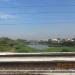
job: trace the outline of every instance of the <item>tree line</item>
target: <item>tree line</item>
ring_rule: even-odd
[[[22,39],[18,39],[14,40],[7,37],[3,37],[1,38],[0,39],[0,52],[35,52],[35,50],[34,49],[27,46],[28,43],[27,40]]]
[[[57,47],[61,47],[65,46],[70,47],[74,47],[75,45],[75,38],[71,39],[73,40],[68,40],[64,39],[60,40],[58,37],[58,41],[53,41],[50,39],[49,38],[47,44],[50,46]]]

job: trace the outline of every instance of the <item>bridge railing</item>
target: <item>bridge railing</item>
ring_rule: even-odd
[[[9,75],[14,74],[18,75],[19,73],[19,75],[22,74],[44,74],[57,73],[71,73],[75,74],[75,70],[0,70],[0,74],[11,74]]]

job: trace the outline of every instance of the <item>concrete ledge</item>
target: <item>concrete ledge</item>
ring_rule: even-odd
[[[75,57],[61,57],[63,56],[59,57],[54,57],[47,56],[43,57],[0,57],[0,62],[61,62],[61,61],[63,62],[68,61],[66,62],[71,62],[71,61],[75,62]]]
[[[75,62],[75,52],[61,52],[63,53],[59,52],[51,52],[45,53],[47,52],[37,53],[14,53],[6,52],[4,53],[0,53],[0,62],[59,62],[60,61],[65,62],[66,61],[71,62],[71,61]]]
[[[48,55],[49,56],[75,56],[75,52],[44,52],[32,53],[18,53],[6,52],[0,52],[0,56],[43,56],[41,55],[46,56]]]
[[[73,75],[72,74],[74,75],[75,74],[75,70],[0,70],[0,74],[17,74],[15,75],[19,74],[17,75],[24,74],[31,74],[29,75],[34,74],[50,74],[48,75],[53,74],[51,75],[55,74],[53,75],[58,74],[64,74],[62,75],[66,74],[70,75],[69,74]]]

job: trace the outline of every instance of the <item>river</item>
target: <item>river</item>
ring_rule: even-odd
[[[44,49],[49,48],[48,45],[44,45],[40,44],[35,45],[29,44],[28,46],[32,48],[40,49],[40,50]]]

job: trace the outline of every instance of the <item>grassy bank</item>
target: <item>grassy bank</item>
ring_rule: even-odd
[[[75,52],[75,44],[74,46],[70,45],[70,47],[52,47],[45,49],[42,50],[38,49],[32,48],[28,46],[28,42],[27,41],[22,39],[18,39],[14,40],[9,38],[0,38],[0,52]],[[71,43],[66,43],[68,44],[64,44],[67,45]],[[62,46],[64,46],[63,44]]]
[[[52,47],[48,48],[43,50],[45,52],[75,52],[75,47]]]
[[[0,52],[27,52],[25,53],[32,52],[75,52],[75,47],[52,47],[45,49],[41,50],[37,50],[37,49],[26,46],[17,46],[19,47],[14,48],[16,47],[11,48],[13,47],[4,47],[0,48]]]
[[[25,53],[34,52],[38,52],[38,50],[37,49],[26,46],[15,50],[15,52],[27,52]]]

